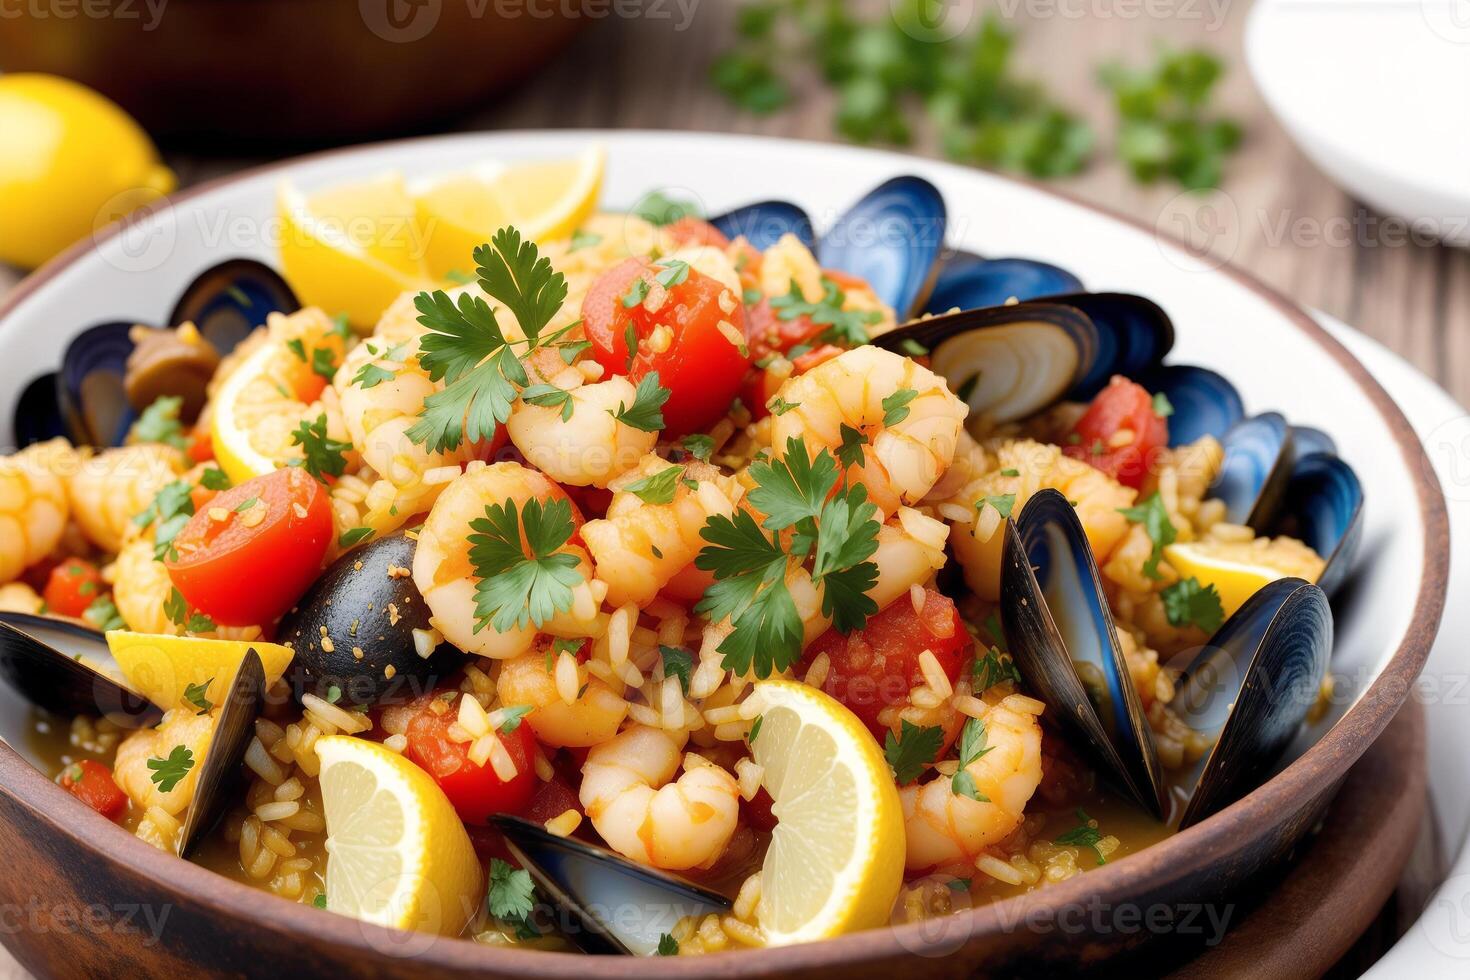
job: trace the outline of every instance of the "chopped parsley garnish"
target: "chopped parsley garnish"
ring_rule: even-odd
[[[535,708],[531,705],[511,705],[501,707],[502,719],[498,730],[505,734],[510,734],[518,729],[524,717]]]
[[[101,595],[94,599],[83,612],[83,618],[92,624],[98,631],[105,632],[111,630],[126,628],[126,623],[122,617],[110,593]]]
[[[303,338],[293,338],[286,341],[286,346],[298,359],[304,363],[308,360]]]
[[[910,357],[920,357],[927,356],[930,352],[928,348],[912,338],[905,338],[900,344],[900,348],[903,353]]]
[[[420,363],[433,382],[443,381],[447,387],[427,397],[418,421],[407,432],[410,439],[435,453],[456,449],[464,437],[475,443],[491,436],[497,425],[507,422],[519,388],[530,383],[525,370],[497,320],[494,309],[482,298],[465,292],[457,304],[442,290],[415,297],[420,322],[430,330],[420,339]],[[478,285],[510,312],[526,336],[528,351],[544,343],[540,334],[566,300],[566,280],[515,228],[507,226],[493,236],[492,243],[474,249]]]
[[[1102,865],[1106,863],[1105,857],[1097,847],[1103,837],[1094,820],[1092,820],[1080,806],[1075,812],[1080,825],[1067,831],[1055,838],[1054,843],[1091,848],[1097,856],[1097,864]]]
[[[194,633],[210,632],[216,629],[216,624],[207,616],[197,611],[191,612],[187,602],[177,587],[173,587],[164,603],[163,608],[170,621],[187,632]]]
[[[684,436],[679,444],[694,458],[706,462],[710,460],[714,447],[714,441],[711,436],[699,433]]]
[[[580,229],[576,229],[570,239],[568,250],[570,252],[594,246],[601,243],[603,239],[601,235]]]
[[[970,890],[972,883],[972,879],[968,878],[955,878],[947,883],[948,888],[954,892],[965,892]]]
[[[745,510],[710,517],[700,532],[707,544],[695,559],[696,567],[713,573],[715,580],[695,608],[715,623],[729,618],[734,628],[719,647],[725,669],[762,678],[790,667],[800,657],[803,624],[785,580],[791,562],[812,559],[811,578],[821,593],[821,610],[845,634],[861,627],[878,608],[866,593],[877,580],[877,566],[868,560],[876,550],[879,524],[862,485],[837,487],[839,475],[835,459],[824,449],[813,459],[800,439],[790,438],[784,459],[753,462],[748,470],[757,486],[748,494],[752,506],[768,516],[761,525]],[[788,551],[781,532],[793,528]]]
[[[908,406],[917,396],[918,392],[913,389],[900,389],[882,400],[882,407],[885,413],[882,425],[888,427],[896,426],[907,418],[910,413]]]
[[[530,920],[534,907],[534,883],[528,871],[514,867],[502,859],[491,858],[487,898],[487,908],[492,917],[517,926],[519,936],[524,929],[532,935],[538,934]]]
[[[368,362],[361,367],[353,377],[351,383],[364,390],[371,389],[384,382],[393,380],[396,375],[391,371],[373,362]]]
[[[183,745],[175,745],[166,758],[152,757],[146,760],[146,765],[150,772],[150,780],[164,793],[171,792],[179,782],[183,780],[193,768],[194,760],[192,750]]]
[[[315,348],[312,353],[311,366],[314,373],[330,382],[334,378],[337,368],[335,355],[330,348]]]
[[[583,340],[567,342],[559,346],[559,354],[566,365],[572,365],[582,353],[591,348],[591,342]]]
[[[634,208],[633,213],[654,225],[663,226],[687,217],[698,217],[701,211],[694,202],[669,197],[660,190],[653,190],[644,196]]]
[[[1007,477],[1018,477],[1020,474],[1018,469],[1014,468],[1005,468],[1000,471],[1000,475]]]
[[[344,531],[338,538],[338,546],[344,548],[349,548],[371,537],[375,533],[371,527],[359,526]]]
[[[634,279],[621,299],[622,307],[630,309],[639,306],[647,297],[651,287],[647,280],[640,276]]]
[[[353,448],[351,442],[330,438],[327,429],[327,416],[323,411],[313,423],[303,419],[300,424],[291,434],[292,444],[303,449],[303,457],[299,460],[291,460],[292,464],[301,466],[318,481],[325,484],[328,476],[339,477],[345,472],[347,465],[345,454]]]
[[[780,416],[793,409],[799,407],[799,403],[789,402],[778,395],[771,398],[766,407],[772,415]]]
[[[313,907],[320,909],[327,909],[327,899],[324,892],[320,892],[313,898],[312,903]]]
[[[1020,683],[1020,674],[1012,659],[1007,655],[1001,653],[996,647],[992,647],[982,656],[977,658],[972,667],[972,686],[975,691],[981,693],[1000,683],[1007,682]]]
[[[1154,394],[1152,402],[1154,414],[1160,418],[1170,418],[1174,413],[1174,409],[1169,399],[1166,394],[1162,392]]]
[[[869,443],[866,435],[845,423],[841,423],[839,430],[842,442],[835,452],[837,460],[841,462],[844,468],[863,465],[867,456],[864,447]]]
[[[182,396],[160,396],[142,412],[134,424],[131,433],[136,441],[144,443],[162,443],[179,450],[187,450],[188,442],[180,417],[183,401]]]
[[[688,278],[691,266],[686,261],[678,259],[667,259],[659,262],[661,270],[655,277],[658,284],[668,289],[685,282]]]
[[[819,342],[857,347],[871,342],[867,327],[881,321],[882,315],[875,311],[844,311],[845,294],[834,280],[824,277],[820,280],[825,294],[815,303],[807,302],[800,287],[793,279],[787,295],[770,298],[770,306],[777,311],[778,319],[792,320],[806,315],[815,325],[827,327],[818,337]]]
[[[983,498],[976,505],[977,511],[989,506],[995,509],[1003,519],[1011,517],[1016,500],[1016,493],[989,495]]]
[[[665,933],[660,935],[656,952],[657,956],[678,956],[680,949],[680,944],[672,935]]]
[[[193,489],[187,481],[177,479],[161,488],[148,508],[133,518],[134,525],[145,528],[154,523],[154,560],[177,559],[178,553],[173,544],[174,540],[194,515],[195,509],[191,494]]]
[[[570,504],[566,499],[553,500],[544,505],[536,499],[526,501],[523,515],[518,515],[515,501],[508,498],[504,504],[487,504],[484,516],[470,521],[470,561],[478,580],[475,589],[477,619],[473,629],[477,633],[488,626],[501,633],[532,624],[539,630],[555,613],[569,609],[573,602],[572,588],[581,581],[577,556],[557,551],[568,542],[573,532]],[[524,528],[524,547],[531,551],[528,558],[521,542]]]
[[[219,491],[227,490],[232,486],[232,482],[224,470],[217,466],[210,466],[201,471],[199,480],[200,486],[208,490]]]
[[[621,402],[617,411],[611,413],[617,421],[642,431],[657,432],[666,427],[661,407],[671,398],[671,392],[661,386],[658,372],[654,371],[644,376],[637,385],[633,406],[625,407]]]
[[[1225,618],[1221,597],[1213,584],[1203,586],[1196,577],[1191,577],[1177,582],[1163,589],[1160,594],[1168,620],[1176,627],[1195,626],[1210,635],[1220,627]]]
[[[250,497],[235,506],[233,509],[235,513],[244,513],[257,505],[259,501],[259,497]]]
[[[961,732],[959,743],[959,769],[951,779],[951,787],[954,794],[980,802],[990,802],[988,797],[980,793],[967,767],[988,753],[992,747],[987,746],[988,734],[984,721],[972,717],[967,720]]]
[[[201,683],[185,685],[184,699],[198,708],[197,714],[202,716],[207,714],[215,706],[206,696],[207,689],[215,679],[212,677]]]
[[[900,732],[896,735],[891,730],[886,734],[884,746],[885,757],[898,785],[906,785],[914,781],[922,772],[925,766],[934,762],[943,742],[944,732],[941,726],[921,727],[902,719]]]
[[[693,670],[693,657],[689,652],[678,648],[660,645],[659,649],[662,663],[663,677],[678,676],[684,695],[688,696]]]
[[[763,715],[758,715],[754,720],[746,739],[748,744],[754,745],[758,737],[763,721]]]
[[[328,686],[325,699],[329,704],[336,704],[342,699],[342,691],[340,686],[334,684]]]
[[[1128,520],[1142,525],[1153,544],[1150,556],[1141,568],[1146,576],[1156,580],[1163,577],[1157,568],[1164,548],[1176,540],[1177,531],[1170,520],[1161,495],[1156,491],[1140,504],[1127,508],[1118,508],[1119,512]]]
[[[554,385],[541,383],[525,388],[521,393],[522,400],[528,404],[551,408],[560,408],[560,415],[563,422],[569,421],[573,414],[575,406],[570,392]]]
[[[673,465],[665,468],[656,473],[627,485],[622,489],[635,495],[648,504],[662,505],[671,503],[674,499],[677,486],[683,473],[682,466]]]

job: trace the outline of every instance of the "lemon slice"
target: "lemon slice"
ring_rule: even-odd
[[[424,242],[415,218],[415,206],[405,189],[401,175],[389,174],[372,180],[336,187],[307,197],[288,180],[281,183],[278,196],[278,210],[282,225],[280,250],[283,272],[304,306],[318,306],[333,315],[344,312],[353,325],[365,329],[374,325],[384,311],[402,292],[433,287],[422,262]]]
[[[462,823],[444,793],[424,770],[379,744],[347,736],[325,736],[316,743],[327,832],[326,893],[329,910],[377,924],[445,935],[459,935],[483,900],[481,866]]]
[[[1257,591],[1272,581],[1291,576],[1314,582],[1320,577],[1326,563],[1306,545],[1291,538],[1259,538],[1244,542],[1230,542],[1211,540],[1171,544],[1163,549],[1163,557],[1184,578],[1194,577],[1203,585],[1214,585],[1220,596],[1224,614],[1229,617]]]
[[[130,686],[160,708],[168,709],[182,707],[198,710],[221,703],[247,650],[254,649],[261,659],[267,689],[279,679],[293,658],[293,650],[279,644],[256,641],[236,641],[140,633],[120,630],[106,632],[108,647]]]
[[[772,809],[778,820],[762,869],[762,894],[756,913],[768,944],[779,945],[815,940],[887,923],[902,882],[905,857],[903,817],[896,786],[879,746],[862,722],[847,708],[817,689],[789,681],[758,682],[748,703],[760,716],[760,726],[751,747],[755,759],[764,769],[763,784],[775,802]]]
[[[442,279],[452,272],[473,270],[473,249],[490,241],[495,232],[507,225],[514,225],[526,239],[542,241],[568,237],[591,215],[599,196],[605,167],[605,150],[594,145],[576,157],[564,160],[544,161],[509,166],[491,162],[469,170],[428,179],[412,189],[419,225],[426,233],[426,264],[432,276]]]

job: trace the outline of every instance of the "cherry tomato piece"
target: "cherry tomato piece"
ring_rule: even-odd
[[[108,767],[88,758],[65,767],[58,779],[59,784],[80,800],[110,820],[116,820],[126,810],[128,798],[115,781]]]
[[[701,219],[691,216],[686,216],[664,226],[664,230],[678,246],[710,246],[724,250],[730,245],[730,240],[715,226]]]
[[[78,558],[68,558],[51,569],[43,593],[43,599],[49,611],[64,616],[79,618],[104,589],[100,572],[94,563]]]
[[[1160,452],[1168,445],[1168,428],[1166,420],[1155,412],[1154,399],[1142,386],[1116,375],[1095,398],[1073,429],[1074,440],[1062,449],[1066,455],[1085,461],[1130,487],[1140,488]]]
[[[287,466],[219,493],[205,510],[197,512],[174,540],[177,556],[164,561],[172,581],[189,604],[221,625],[269,624],[287,611],[315,580],[332,537],[333,521],[326,489],[301,468]]]
[[[816,639],[806,652],[809,659],[826,652],[831,664],[823,689],[854,712],[881,742],[889,728],[878,720],[883,708],[906,705],[912,689],[924,683],[918,655],[930,649],[945,672],[953,682],[972,653],[973,643],[952,600],[932,588],[926,590],[922,611],[917,612],[908,597],[901,597],[870,618],[862,629],[845,636],[833,628]]]
[[[215,458],[211,435],[207,427],[195,429],[186,451],[190,460],[195,463],[212,462]]]
[[[559,773],[550,780],[539,783],[524,814],[527,820],[542,824],[559,816],[570,809],[582,813],[583,809],[577,792]]]
[[[459,701],[430,694],[419,697],[412,705],[418,709],[408,724],[405,756],[429,773],[443,790],[462,820],[469,824],[484,824],[493,813],[521,814],[530,803],[538,783],[533,764],[535,741],[529,725],[520,724],[510,733],[500,733],[500,739],[516,768],[516,775],[509,781],[502,780],[490,762],[480,765],[468,759],[470,744],[451,740],[448,729],[457,719]]]
[[[654,371],[671,396],[663,408],[666,436],[677,436],[701,430],[721,418],[740,389],[749,364],[749,352],[744,346],[744,312],[739,298],[717,280],[690,268],[686,279],[667,288],[667,297],[657,311],[651,313],[641,301],[627,307],[624,299],[640,295],[635,283],[641,280],[652,290],[665,289],[655,281],[669,269],[634,257],[607,272],[592,285],[582,306],[585,332],[594,356],[609,374],[623,374],[635,383]],[[646,342],[660,325],[673,333],[666,349],[653,351]],[[630,329],[639,342],[630,367],[627,336]]]

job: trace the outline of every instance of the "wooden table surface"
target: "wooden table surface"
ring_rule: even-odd
[[[1352,324],[1396,351],[1464,403],[1470,403],[1470,251],[1410,243],[1382,232],[1381,217],[1337,188],[1300,152],[1270,115],[1244,68],[1242,45],[1246,3],[1175,3],[1176,17],[1147,19],[1125,14],[1141,5],[1098,3],[986,5],[992,10],[1015,9],[1009,23],[1019,31],[1016,61],[1023,75],[1044,78],[1053,95],[1090,119],[1099,137],[1099,153],[1087,172],[1055,186],[1155,225],[1183,213],[1193,239],[1296,299]],[[703,0],[682,31],[670,21],[645,18],[597,21],[539,78],[452,128],[459,129],[618,127],[728,131],[831,140],[832,99],[813,78],[805,79],[795,106],[763,118],[732,109],[705,81],[708,64],[731,35],[733,3]],[[1215,102],[1245,126],[1245,143],[1228,164],[1222,189],[1208,197],[1180,199],[1177,187],[1140,187],[1109,156],[1113,122],[1111,104],[1093,80],[1097,64],[1117,59],[1136,65],[1150,59],[1159,44],[1208,47],[1229,66]],[[170,152],[169,161],[186,185],[271,158],[214,158]],[[937,139],[921,131],[912,152],[937,156]],[[0,980],[26,975],[0,950]],[[0,299],[20,273],[0,265]],[[886,2],[858,4],[882,11]]]

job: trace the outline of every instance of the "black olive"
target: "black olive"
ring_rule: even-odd
[[[347,705],[404,704],[460,669],[467,657],[451,644],[441,643],[429,657],[420,657],[414,631],[428,631],[430,613],[409,572],[416,543],[402,532],[361,546],[339,557],[281,622],[280,642],[289,644],[295,653],[290,674],[294,696],[310,693]]]

